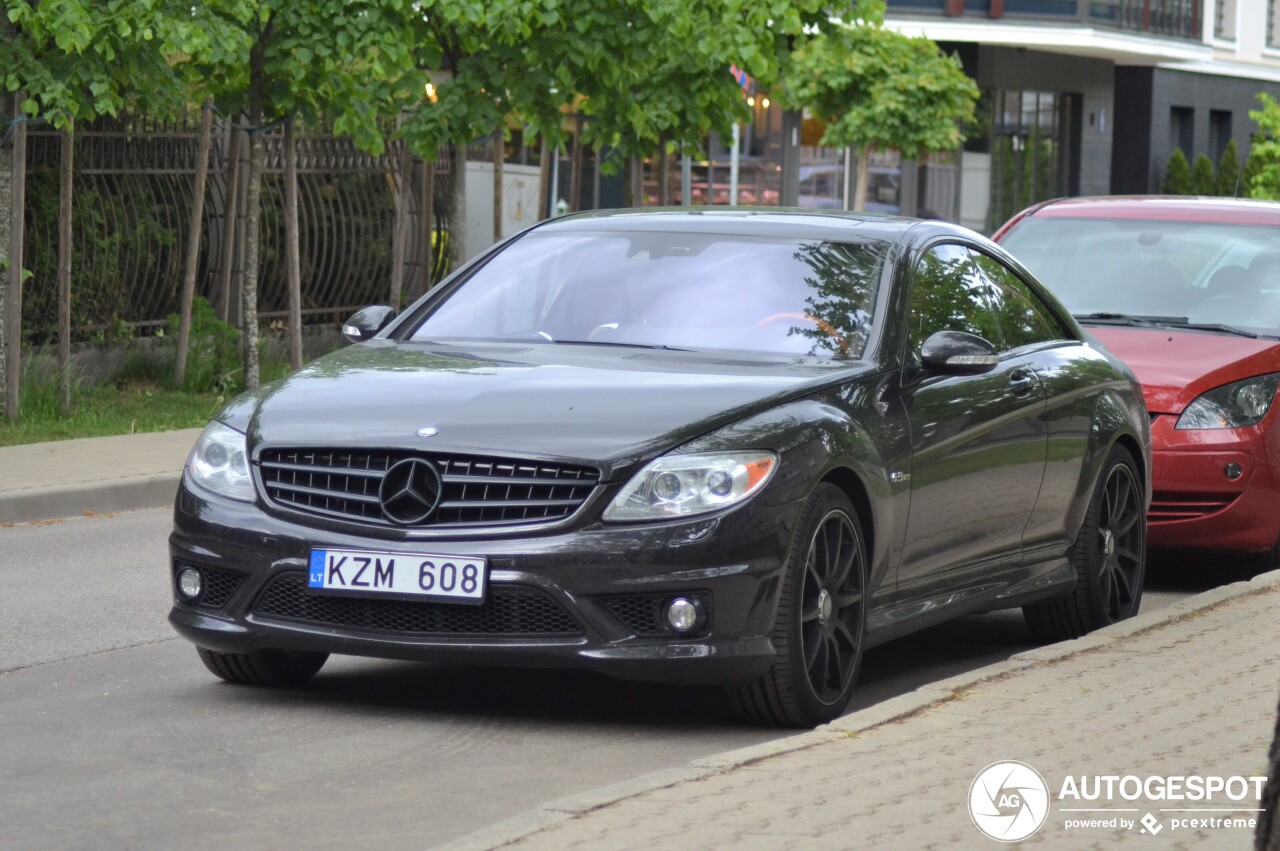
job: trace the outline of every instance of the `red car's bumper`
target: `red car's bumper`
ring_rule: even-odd
[[[1149,515],[1148,543],[1152,546],[1252,552],[1266,552],[1275,546],[1280,538],[1280,413],[1274,407],[1258,425],[1242,429],[1176,430],[1177,415],[1161,415],[1153,418],[1153,499]],[[1239,467],[1239,475],[1234,478],[1227,475],[1232,464]]]

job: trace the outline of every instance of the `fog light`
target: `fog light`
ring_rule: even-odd
[[[679,597],[673,599],[667,604],[666,615],[667,624],[672,631],[681,635],[692,633],[702,626],[704,619],[704,613],[701,604],[695,599]]]
[[[203,583],[201,574],[196,568],[186,567],[179,572],[177,578],[177,585],[180,595],[189,600],[197,598],[203,590]]]
[[[1234,480],[1239,478],[1242,474],[1242,468],[1237,462],[1228,462],[1224,468],[1224,475],[1229,479]]]

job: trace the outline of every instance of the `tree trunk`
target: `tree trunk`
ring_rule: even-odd
[[[541,221],[549,216],[551,172],[551,149],[545,136],[542,137],[539,164],[539,194],[537,211],[535,215],[535,221]]]
[[[227,196],[224,217],[224,236],[222,261],[220,266],[219,305],[220,318],[224,321],[230,321],[232,317],[230,306],[235,252],[239,231],[240,147],[242,133],[235,118],[230,118],[229,125]]]
[[[5,309],[8,289],[8,277],[5,271],[10,244],[11,212],[11,183],[13,162],[10,149],[6,140],[0,147],[0,399],[7,398],[7,378],[6,313]],[[0,131],[0,137],[4,136],[6,128]],[[0,98],[0,104],[8,105]]]
[[[495,244],[503,238],[503,190],[504,174],[503,170],[505,157],[504,142],[504,129],[500,126],[495,134],[493,159],[493,240]]]
[[[631,207],[638,208],[645,206],[645,202],[643,186],[643,160],[637,155],[632,155],[629,159],[629,187],[631,197],[629,203]]]
[[[467,242],[468,227],[466,205],[466,146],[462,144],[455,145],[454,172],[453,215],[450,224],[450,246],[451,268],[456,269],[470,257]]]
[[[658,197],[659,206],[665,207],[670,205],[670,188],[669,159],[665,135],[660,136],[658,155],[660,159],[658,173],[659,182]],[[731,200],[731,204],[736,202]]]
[[[857,177],[853,202],[852,210],[858,212],[864,211],[869,179],[869,161],[874,149],[864,145],[860,151],[857,166]]]
[[[71,280],[73,243],[72,220],[74,181],[74,118],[60,135],[61,141],[60,181],[58,223],[58,264],[57,277],[58,299],[58,337],[57,358],[59,378],[59,404],[61,412],[64,416],[71,414]]]
[[[242,336],[244,347],[244,385],[247,390],[255,389],[260,384],[258,343],[259,335],[257,311],[257,286],[258,282],[260,237],[259,233],[261,177],[265,155],[264,139],[260,130],[261,114],[260,109],[255,117],[251,112],[250,121],[254,128],[250,134],[249,162],[246,195],[244,262],[243,281]]]
[[[434,179],[435,161],[424,157],[422,161],[423,166],[422,189],[421,256],[421,278],[419,294],[424,293],[430,289],[433,283],[435,259],[434,238]]]
[[[400,144],[399,174],[395,199],[390,290],[388,304],[397,311],[401,308],[405,286],[409,235],[408,226],[411,194],[412,164],[412,155],[407,140]]]
[[[18,419],[20,402],[19,389],[21,373],[21,332],[25,218],[26,122],[18,122],[12,130],[12,158],[10,204],[10,231],[8,281],[8,290],[5,307],[5,343],[7,353],[5,407],[6,418],[12,422]],[[17,114],[26,96],[21,92],[16,92],[14,100]]]
[[[299,369],[303,364],[302,341],[301,293],[297,160],[294,117],[290,116],[284,124],[283,153],[285,172],[285,229],[289,324],[289,342],[290,362],[293,369]]]
[[[582,152],[581,137],[582,125],[580,119],[575,118],[574,133],[571,151],[571,163],[569,208],[571,212],[577,212],[581,209],[580,204],[582,169]]]
[[[212,137],[212,122],[213,108],[212,98],[204,101],[189,224],[188,240],[183,283],[180,299],[180,316],[174,377],[175,388],[183,388],[190,341],[192,310],[202,231],[204,202]]]

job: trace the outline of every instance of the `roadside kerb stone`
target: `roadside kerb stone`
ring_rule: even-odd
[[[8,524],[57,519],[89,513],[102,514],[172,505],[186,457],[200,432],[197,428],[176,431],[77,439],[0,448],[0,523]]]
[[[1280,588],[1280,569],[1211,590],[1076,639],[1017,654],[1010,659],[931,684],[848,715],[815,730],[692,761],[687,766],[656,772],[549,803],[438,847],[443,851],[478,851],[501,848],[560,824],[620,801],[746,768],[777,756],[813,749],[965,699],[965,693],[979,685],[1016,676],[1021,673],[1095,651],[1122,651],[1126,639],[1195,618],[1229,602]]]

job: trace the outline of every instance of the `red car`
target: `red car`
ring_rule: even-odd
[[[1150,546],[1263,554],[1269,566],[1280,566],[1280,405],[1275,404],[1280,381],[1280,203],[1183,197],[1097,197],[1054,200],[1033,206],[1008,221],[993,237],[1041,279],[1088,329],[1134,370],[1142,384],[1152,421],[1154,493],[1149,515]]]

